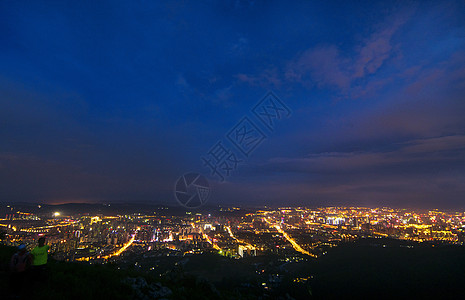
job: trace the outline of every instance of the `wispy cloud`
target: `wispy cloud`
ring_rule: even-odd
[[[315,84],[320,87],[330,86],[331,87],[336,87],[342,90],[346,90],[349,88],[351,80],[348,70],[348,62],[341,57],[338,49],[334,46],[321,46],[307,50],[295,60],[288,64],[285,74],[287,80],[298,82],[309,87]]]
[[[387,151],[334,152],[312,153],[304,157],[290,158],[286,158],[280,157],[271,159],[268,164],[275,169],[285,172],[321,172],[325,173],[330,172],[351,172],[376,168],[380,171],[384,168],[394,167],[402,165],[408,170],[415,172],[413,166],[419,164],[426,166],[435,164],[440,162],[444,165],[461,161],[465,164],[465,135],[436,137],[427,139],[417,139],[395,145],[398,149]],[[445,155],[439,152],[448,152],[450,155]]]
[[[362,40],[358,46],[348,53],[344,53],[335,45],[319,45],[306,50],[287,64],[285,71],[285,78],[290,81],[298,82],[308,87],[317,86],[321,88],[327,87],[332,88],[337,88],[344,96],[349,96],[350,90],[361,84],[358,81],[376,73],[387,61],[396,55],[396,46],[393,42],[393,36],[408,20],[410,14],[404,14],[396,16],[385,24],[381,26],[366,38]],[[369,86],[369,89],[381,88],[388,81],[383,79]],[[356,97],[363,94],[359,92],[351,95]],[[369,83],[365,83],[361,85],[365,88]]]
[[[405,143],[405,145],[402,149],[403,152],[408,153],[436,153],[440,151],[444,151],[461,150],[465,153],[465,135],[456,135],[452,136],[447,136],[424,139],[413,140],[409,142]]]
[[[393,35],[408,21],[410,13],[399,15],[385,25],[362,42],[362,44],[356,51],[358,54],[351,65],[352,71],[350,72],[352,79],[362,78],[368,75],[375,73],[393,54],[394,46],[392,40]]]
[[[239,82],[245,83],[251,86],[258,86],[264,88],[278,88],[282,85],[282,80],[280,77],[278,69],[274,67],[274,68],[265,69],[264,71],[257,75],[252,75],[240,73],[235,76]]]

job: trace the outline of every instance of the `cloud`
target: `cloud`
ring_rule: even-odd
[[[398,145],[397,149],[389,151],[341,152],[329,152],[310,154],[305,157],[297,158],[283,158],[281,157],[270,159],[269,164],[272,166],[265,166],[265,168],[271,168],[285,172],[297,172],[301,173],[312,172],[318,173],[345,172],[351,173],[364,172],[369,169],[376,169],[379,171],[400,172],[416,172],[415,166],[421,164],[424,166],[441,164],[441,167],[446,167],[465,160],[465,135],[436,137],[427,139],[416,139]],[[439,154],[439,152],[448,152],[449,155]]]
[[[230,56],[239,56],[244,55],[247,51],[249,47],[249,43],[248,39],[242,36],[240,36],[230,47],[229,51]]]
[[[258,86],[264,88],[278,88],[281,86],[282,82],[277,68],[270,68],[265,70],[257,75],[251,75],[240,73],[235,76],[239,82],[246,83],[251,86]]]
[[[386,22],[376,25],[368,36],[359,40],[355,46],[350,47],[331,44],[318,44],[299,53],[287,62],[279,62],[276,67],[265,69],[255,74],[241,73],[235,75],[239,82],[254,86],[273,88],[279,87],[283,84],[297,83],[308,89],[315,87],[337,90],[340,96],[356,98],[369,96],[381,89],[393,80],[389,76],[370,78],[381,71],[384,65],[389,61],[401,56],[399,43],[392,40],[394,36],[410,18],[412,11],[391,16]]]
[[[223,88],[218,89],[214,91],[214,94],[212,102],[215,103],[220,103],[226,107],[230,107],[232,105],[231,100],[233,97],[233,85],[230,85],[230,86]]]
[[[285,198],[287,203],[310,205],[345,205],[349,202],[353,205],[375,206],[380,205],[426,207],[463,207],[463,196],[465,192],[465,171],[463,167],[465,160],[465,135],[455,135],[453,136],[441,136],[424,139],[414,139],[393,145],[395,149],[383,151],[334,152],[312,153],[302,157],[275,157],[263,164],[253,166],[248,174],[254,177],[253,181],[244,176],[227,189],[221,196],[227,197],[226,193],[231,193],[239,189],[275,204]],[[441,199],[448,199],[443,204]]]
[[[373,207],[380,206],[426,208],[452,208],[457,209],[463,207],[463,195],[465,191],[465,174],[459,174],[451,172],[446,172],[413,176],[409,174],[388,175],[376,172],[371,172],[363,175],[349,176],[345,173],[323,174],[317,177],[297,178],[293,177],[289,180],[278,180],[272,181],[267,178],[260,182],[238,182],[222,187],[212,199],[213,203],[217,199],[226,199],[233,203],[244,204],[245,199],[250,199],[249,195],[253,194],[256,200],[262,201],[268,205],[299,205],[308,206],[348,205]]]
[[[465,135],[457,135],[453,136],[447,136],[424,139],[413,140],[409,142],[405,143],[405,147],[401,150],[406,153],[427,153],[443,151],[461,150],[465,150]]]
[[[351,65],[353,69],[351,73],[352,79],[361,78],[374,73],[382,66],[385,61],[391,57],[393,48],[392,41],[392,37],[399,29],[403,25],[407,22],[409,16],[404,14],[396,17],[390,24],[375,32],[363,42],[361,47],[357,51],[358,54],[354,61]]]
[[[378,72],[383,65],[396,54],[396,45],[394,45],[392,40],[393,36],[408,20],[410,14],[404,14],[396,17],[382,26],[381,26],[368,37],[361,41],[359,46],[352,50],[343,52],[340,48],[334,45],[319,45],[306,50],[288,63],[285,69],[285,78],[291,82],[297,82],[309,88],[315,85],[320,88],[336,88],[345,96],[351,96],[355,98],[368,94],[373,90],[378,90],[390,81],[389,79],[379,79],[373,83],[369,80],[363,84],[358,81]],[[355,88],[355,93],[350,90]]]
[[[345,90],[350,86],[350,78],[347,70],[347,64],[342,57],[341,57],[337,48],[333,46],[329,46],[325,47],[319,47],[307,50],[294,61],[289,64],[285,73],[286,79],[298,82],[311,87],[314,81],[319,87],[330,86]]]

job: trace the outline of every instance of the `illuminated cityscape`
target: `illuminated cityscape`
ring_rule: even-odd
[[[129,255],[133,252],[153,254],[158,253],[181,256],[212,252],[217,252],[222,255],[239,258],[249,255],[259,255],[272,253],[292,255],[298,253],[315,259],[324,255],[328,248],[335,247],[342,243],[364,238],[387,238],[419,242],[436,242],[462,245],[464,241],[465,219],[465,212],[443,212],[438,210],[416,211],[404,209],[349,207],[294,208],[290,207],[271,209],[248,210],[235,207],[218,209],[214,213],[187,212],[183,215],[170,215],[168,208],[156,210],[151,214],[136,213],[124,215],[93,215],[85,214],[65,215],[58,211],[49,216],[16,210],[14,206],[8,206],[9,211],[0,222],[0,226],[5,232],[4,243],[15,245],[22,242],[32,245],[38,236],[47,236],[55,259],[70,261],[90,261],[101,262]]]
[[[292,292],[296,299],[305,299],[315,291],[321,295],[329,295],[331,284],[341,285],[348,280],[344,275],[340,280],[336,274],[341,263],[339,259],[355,264],[364,264],[364,270],[369,270],[371,263],[363,257],[378,253],[376,263],[387,268],[383,259],[388,259],[399,268],[408,268],[406,261],[412,255],[418,255],[422,265],[412,264],[417,268],[427,268],[429,263],[421,259],[426,254],[435,259],[451,251],[463,253],[465,238],[465,212],[457,212],[434,209],[426,210],[356,207],[258,207],[218,206],[189,211],[180,208],[160,205],[96,204],[35,205],[31,204],[10,204],[0,206],[2,217],[0,221],[1,245],[14,247],[24,243],[29,250],[35,246],[38,238],[45,237],[50,248],[50,257],[55,263],[103,266],[107,265],[116,266],[119,271],[140,272],[171,283],[170,288],[176,291],[180,288],[178,280],[185,277],[208,278],[210,284],[221,287],[225,281],[247,294],[262,293],[268,295],[278,295],[284,291]],[[363,293],[371,294],[370,289],[362,283],[362,287],[354,287],[351,295]],[[325,269],[331,261],[338,264],[328,271],[331,276],[323,281]],[[137,278],[127,277],[133,289],[137,290]],[[339,295],[344,292],[344,288],[332,291]],[[160,294],[167,295],[172,292],[167,290]],[[450,263],[456,263],[452,255]],[[353,274],[351,270],[341,274]],[[438,249],[432,253],[427,249]]]
[[[5,1],[0,1],[0,299],[220,300],[397,299],[465,299],[465,0],[343,1],[224,0],[220,1]]]

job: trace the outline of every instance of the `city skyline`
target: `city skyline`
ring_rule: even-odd
[[[70,4],[26,4],[4,1],[0,6],[0,202],[67,203],[155,203],[176,206],[175,185],[180,177],[189,172],[201,173],[207,178],[211,194],[206,205],[269,206],[348,206],[464,209],[465,183],[465,34],[464,3],[460,1],[398,3],[377,1],[368,4],[332,2],[328,3],[239,1],[191,3],[179,2],[133,4],[126,3]],[[220,141],[240,162],[223,180],[214,174],[204,159]],[[283,114],[272,128],[261,122],[255,108],[270,92],[279,99]],[[258,142],[242,153],[231,141],[233,134],[245,121],[259,129]]]
[[[292,207],[248,209],[233,207],[219,207],[209,210],[186,211],[178,207],[126,205],[75,205],[71,208],[45,205],[25,206],[0,204],[0,238],[2,252],[22,244],[27,250],[35,247],[38,238],[45,238],[50,250],[49,257],[51,270],[65,267],[74,270],[88,270],[91,274],[109,266],[112,274],[119,274],[117,284],[128,288],[126,294],[139,288],[133,284],[144,278],[155,279],[148,289],[144,289],[144,294],[168,295],[183,292],[186,286],[180,279],[191,278],[196,281],[200,280],[217,290],[213,299],[238,299],[238,294],[273,295],[291,295],[295,299],[308,299],[314,295],[342,294],[348,297],[374,293],[386,285],[386,294],[395,296],[445,294],[434,284],[447,278],[446,293],[463,295],[463,253],[465,212],[447,212],[439,210],[425,210],[419,211],[406,209],[351,207],[292,208]],[[80,293],[71,290],[69,285],[60,284],[58,279],[53,279],[56,283],[50,289],[66,295]],[[232,297],[227,297],[229,290],[238,289]],[[106,275],[101,278],[111,280],[112,276]],[[54,271],[54,278],[61,273]],[[201,289],[201,295],[209,292]],[[89,273],[81,277],[89,278]],[[226,290],[221,288],[226,283]]]

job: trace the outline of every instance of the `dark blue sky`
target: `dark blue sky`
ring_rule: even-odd
[[[191,170],[205,174],[213,188],[211,204],[252,205],[378,205],[412,207],[465,207],[465,5],[463,1],[395,1],[349,3],[345,1],[227,1],[172,1],[163,3],[148,1],[50,1],[40,2],[0,1],[0,201],[57,202],[148,202],[174,204],[173,187],[177,177]],[[237,156],[243,160],[222,184],[200,159],[220,140],[231,152],[226,135],[245,115],[255,122],[267,137],[248,157]],[[269,91],[273,91],[292,111],[290,116],[279,121],[272,132],[257,121],[250,109]]]

